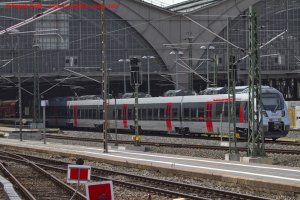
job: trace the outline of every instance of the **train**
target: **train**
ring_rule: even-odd
[[[210,135],[221,134],[225,134],[229,132],[228,114],[228,94],[214,94],[210,95],[183,96],[163,97],[158,97],[138,98],[138,105],[139,127],[140,133],[147,132],[158,132],[162,134],[172,134],[197,135],[205,134]],[[46,116],[48,125],[55,127],[84,128],[103,128],[103,100],[96,97],[84,97],[82,98],[57,98],[49,100],[49,105],[46,109]],[[290,121],[285,101],[282,94],[274,88],[267,86],[262,86],[262,100],[263,108],[262,112],[264,133],[266,138],[270,138],[274,140],[287,135],[290,127]],[[109,99],[108,119],[109,129],[115,129],[129,131],[134,129],[134,110],[135,98],[129,98],[127,99]],[[248,86],[237,88],[236,101],[236,132],[242,137],[247,137],[248,131],[248,123],[247,119],[248,107]]]
[[[2,122],[17,119],[19,116],[19,101],[17,100],[0,100],[0,121]],[[31,118],[32,116],[32,105],[26,101],[22,101],[22,117],[25,118]]]

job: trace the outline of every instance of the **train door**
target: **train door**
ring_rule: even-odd
[[[300,127],[300,106],[296,106],[295,108],[296,116],[296,129],[299,129]]]
[[[213,127],[212,116],[212,112],[213,102],[207,102],[206,105],[206,123],[207,133],[209,133],[213,132]]]
[[[123,104],[123,128],[126,128],[127,130],[128,126],[128,120],[127,116],[128,110],[128,104]]]
[[[166,127],[168,132],[172,131],[172,103],[167,103],[166,106]]]
[[[79,106],[75,105],[73,107],[73,126],[76,127],[78,126],[78,107]]]

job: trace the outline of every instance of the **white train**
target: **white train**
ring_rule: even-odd
[[[167,97],[139,98],[139,125],[142,132],[153,132],[187,134],[213,134],[228,133],[228,94],[217,94],[215,95],[181,96]],[[63,98],[60,98],[51,100],[47,109],[47,119],[48,125],[58,127],[102,128],[103,123],[103,101],[100,99],[93,99],[75,100]],[[288,112],[282,94],[277,90],[271,87],[262,86],[262,100],[264,108],[263,112],[263,127],[266,138],[271,138],[275,140],[280,137],[286,136],[289,130],[290,122]],[[124,130],[128,130],[134,127],[134,98],[129,99],[109,99],[109,128],[114,129],[116,123],[117,129]],[[237,131],[242,136],[247,136],[247,128],[248,96],[247,87],[239,87],[240,92],[236,94],[236,123]]]

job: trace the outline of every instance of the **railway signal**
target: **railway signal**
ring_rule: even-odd
[[[131,85],[134,86],[135,90],[134,96],[135,98],[135,135],[133,138],[135,147],[136,146],[140,146],[141,137],[139,135],[138,111],[138,89],[140,84],[141,86],[142,82],[141,66],[141,59],[136,57],[132,57],[131,59],[130,57],[130,81]]]
[[[91,173],[91,166],[84,165],[80,165],[76,164],[78,165],[68,165],[68,171],[67,182],[70,183],[77,183],[79,185],[81,183],[86,183],[90,181]]]
[[[105,12],[105,8],[102,8],[100,12],[101,18],[101,54],[102,60],[101,64],[102,72],[102,86],[103,106],[103,118],[104,120],[103,125],[104,149],[104,153],[108,153],[108,105],[108,79],[106,53],[106,40],[107,34],[106,25]],[[101,0],[101,5],[105,5],[105,0]]]
[[[102,182],[90,183],[86,185],[86,188],[87,200],[108,200],[114,200],[113,188],[113,184],[112,181],[104,181]]]

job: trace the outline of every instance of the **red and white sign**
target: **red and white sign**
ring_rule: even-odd
[[[112,181],[102,181],[104,182],[100,182],[90,183],[86,184],[86,188],[87,200],[114,200],[113,190],[113,186]]]
[[[90,181],[91,172],[91,168],[90,166],[82,165],[68,165],[68,170],[67,183],[78,183],[78,178],[80,183],[86,183]]]

